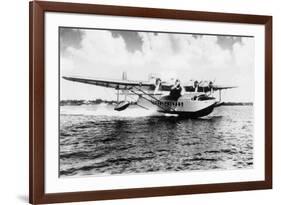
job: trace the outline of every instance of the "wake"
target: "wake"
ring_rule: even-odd
[[[114,105],[113,105],[102,103],[103,104],[95,105],[91,105],[71,106],[61,106],[60,109],[60,114],[65,115],[78,115],[95,116],[99,116],[120,117],[130,117],[134,118],[138,117],[155,116],[164,116],[164,114],[159,113],[155,110],[146,110],[142,108],[135,106],[131,106],[125,110],[121,111],[118,111],[114,110]]]

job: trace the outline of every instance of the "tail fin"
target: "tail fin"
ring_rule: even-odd
[[[122,80],[127,80],[127,74],[128,73],[124,72],[122,74]]]
[[[124,96],[124,100],[127,101],[128,90],[123,90],[121,91]],[[127,80],[127,73],[124,71],[122,74],[122,80]]]

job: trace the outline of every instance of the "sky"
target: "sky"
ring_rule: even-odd
[[[254,38],[250,37],[194,34],[153,32],[145,32],[114,30],[80,29],[61,27],[59,32],[60,42],[60,72],[61,76],[78,76],[114,79],[122,79],[122,72],[126,72],[129,80],[138,80],[143,81],[148,80],[148,76],[152,74],[166,81],[172,78],[179,78],[182,84],[189,83],[193,80],[204,81],[215,80],[215,84],[226,86],[236,86],[239,88],[223,91],[223,100],[227,102],[253,102],[254,96]],[[75,99],[91,100],[100,98],[107,100],[116,100],[116,91],[112,89],[100,87],[68,81],[60,78],[60,100]]]

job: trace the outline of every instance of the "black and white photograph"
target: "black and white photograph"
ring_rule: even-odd
[[[59,43],[59,98],[58,102],[59,112],[59,177],[70,177],[162,173],[183,172],[194,172],[215,170],[219,171],[253,169],[254,165],[254,123],[255,81],[255,37],[251,36],[199,33],[181,33],[158,31],[144,31],[91,28],[59,27],[58,33]]]

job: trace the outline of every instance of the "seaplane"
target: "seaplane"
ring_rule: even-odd
[[[174,79],[174,83],[171,81],[162,81],[160,77],[150,76],[149,81],[138,81],[128,80],[126,73],[123,73],[121,80],[113,80],[98,78],[67,76],[62,76],[63,79],[75,82],[89,84],[102,87],[115,89],[117,92],[117,103],[114,110],[118,111],[122,111],[126,109],[131,105],[134,104],[144,109],[148,110],[153,109],[158,112],[168,114],[174,114],[181,117],[188,118],[200,118],[209,115],[215,108],[222,104],[221,99],[221,90],[236,88],[236,86],[223,86],[215,85],[213,81],[204,81],[190,80],[189,83],[182,84],[179,79]],[[126,99],[131,95],[137,96],[137,100],[133,103]],[[219,91],[219,99],[214,98],[214,92]],[[121,101],[120,99],[121,95],[125,97]]]

